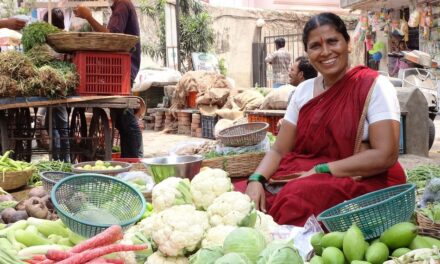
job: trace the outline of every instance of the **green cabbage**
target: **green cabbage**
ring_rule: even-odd
[[[223,252],[222,247],[216,246],[218,247],[204,248],[203,248],[199,250],[194,254],[189,257],[189,260],[190,264],[214,264],[216,260],[222,257],[223,256]]]
[[[293,242],[284,242],[274,241],[267,246],[261,253],[258,259],[257,264],[283,264],[287,263],[292,264],[303,264],[303,261],[297,250],[293,246]]]
[[[252,263],[256,263],[259,255],[266,246],[266,242],[264,237],[261,232],[255,229],[247,227],[239,227],[234,230],[225,238],[223,246],[224,252],[225,254],[232,253],[241,253],[247,256],[247,257]]]
[[[220,258],[216,260],[214,264],[252,264],[252,263],[246,256],[246,255],[238,253],[229,253]]]

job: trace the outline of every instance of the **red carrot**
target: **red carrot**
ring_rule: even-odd
[[[24,260],[24,262],[31,264],[38,264],[42,261],[39,260],[29,259],[28,260]]]
[[[98,247],[112,244],[123,238],[123,234],[122,229],[121,227],[117,225],[113,225],[102,232],[91,238],[82,242],[75,246],[70,250],[70,252],[75,253],[79,253],[89,249],[96,248]]]
[[[103,247],[93,249],[82,252],[83,253],[76,254],[64,260],[56,263],[59,264],[81,264],[94,259],[111,253],[125,251],[137,251],[147,249],[147,245],[129,245],[117,244],[108,245]]]
[[[42,261],[47,259],[45,255],[33,255],[32,259],[35,260]]]
[[[86,263],[87,264],[107,264],[107,262],[105,258],[99,257],[100,258],[96,258]]]
[[[75,254],[70,252],[53,249],[49,249],[46,255],[47,259],[58,261],[60,261],[70,257]]]
[[[39,264],[55,264],[56,262],[52,260],[48,259],[45,260],[38,263]]]

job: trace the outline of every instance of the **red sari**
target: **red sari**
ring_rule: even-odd
[[[360,121],[370,91],[373,87],[378,73],[363,66],[359,66],[352,69],[340,80],[325,92],[311,100],[300,109],[297,125],[297,137],[294,149],[282,158],[279,168],[271,178],[278,179],[295,172],[309,171],[314,166],[321,163],[335,161],[354,155]],[[386,172],[356,182],[350,177],[337,177],[327,174],[315,174],[311,176],[290,181],[275,195],[266,191],[266,207],[277,223],[302,226],[311,215],[317,216],[321,212],[346,200],[380,189],[406,182],[405,174],[400,164],[396,164]],[[236,190],[244,191],[246,187],[246,182],[236,183]]]

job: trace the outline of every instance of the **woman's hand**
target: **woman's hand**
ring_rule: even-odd
[[[250,197],[252,201],[254,201],[256,209],[261,211],[262,212],[266,213],[266,201],[265,192],[262,183],[256,181],[252,181],[248,183],[246,190],[246,194]]]
[[[91,10],[84,6],[79,5],[81,6],[77,6],[73,11],[75,15],[76,16],[80,18],[81,18],[88,20],[91,16],[92,18]]]

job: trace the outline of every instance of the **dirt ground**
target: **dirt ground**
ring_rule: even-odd
[[[182,135],[170,134],[166,134],[162,132],[155,132],[150,130],[146,130],[143,132],[144,152],[144,157],[163,156],[168,155],[173,149],[180,145],[192,142],[198,142],[210,139],[196,138]],[[434,122],[436,129],[436,136],[433,147],[431,149],[428,157],[424,157],[412,155],[400,155],[399,160],[402,164],[404,168],[409,169],[413,168],[419,165],[428,164],[440,164],[440,116],[438,116]]]

